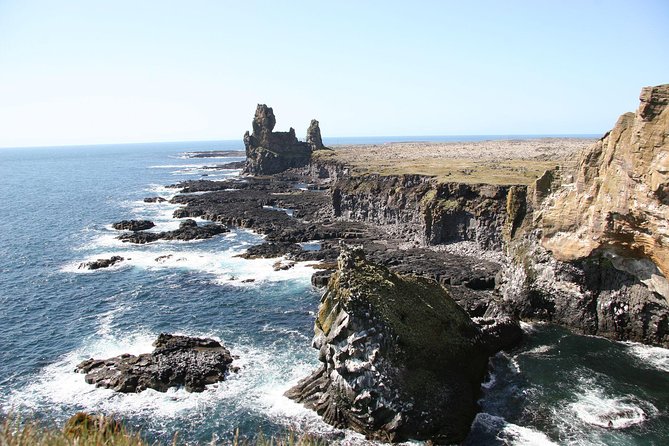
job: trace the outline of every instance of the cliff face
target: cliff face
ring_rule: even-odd
[[[257,107],[252,125],[253,133],[245,132],[244,139],[247,160],[244,173],[256,175],[268,175],[278,173],[292,167],[302,167],[310,162],[312,150],[316,147],[323,148],[317,121],[312,120],[307,136],[307,142],[298,141],[293,128],[286,132],[273,132],[276,121],[272,108],[260,103]]]
[[[310,176],[320,179],[329,179],[331,183],[332,203],[335,216],[346,220],[361,221],[380,226],[392,236],[410,241],[422,246],[444,244],[463,241],[475,242],[481,249],[501,250],[509,221],[509,211],[514,212],[513,217],[524,210],[524,204],[516,209],[508,209],[508,193],[513,190],[524,197],[526,186],[506,186],[482,184],[442,183],[429,176],[412,175],[383,176],[374,174],[366,175],[351,175],[349,167],[332,162],[317,160],[310,165]]]
[[[652,290],[669,299],[669,285],[666,280],[669,272],[669,85],[643,88],[640,98],[641,103],[636,113],[627,113],[621,116],[613,129],[581,156],[575,178],[545,199],[537,217],[536,226],[542,230],[541,244],[559,260],[570,261],[586,258],[597,253],[609,257],[616,268],[637,276]]]
[[[399,276],[382,267],[366,261],[361,248],[343,249],[338,261],[338,268],[321,300],[315,327],[314,347],[319,350],[320,368],[288,392],[288,396],[317,411],[330,424],[356,430],[371,438],[387,441],[400,441],[410,438],[431,440],[439,444],[456,442],[465,438],[477,409],[476,402],[481,381],[485,374],[489,355],[519,339],[521,329],[512,322],[489,324],[482,328],[475,324],[442,287],[432,281],[410,276]]]
[[[520,223],[521,233],[506,247],[512,263],[504,276],[501,291],[505,298],[506,310],[521,317],[556,322],[593,334],[669,347],[669,286],[666,279],[669,266],[669,204],[667,197],[669,174],[669,85],[642,89],[640,106],[636,113],[623,114],[612,130],[582,153],[574,173],[556,170],[546,172],[528,192],[525,205],[531,217]]]

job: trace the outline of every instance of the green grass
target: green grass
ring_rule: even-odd
[[[109,417],[93,416],[82,413],[78,413],[67,422],[62,430],[56,427],[48,427],[33,421],[22,420],[11,416],[0,421],[0,446],[161,446],[158,442],[150,443],[143,439],[140,433],[134,433],[129,431],[119,422]],[[238,430],[230,443],[209,443],[213,444],[223,444],[235,446],[326,446],[326,442],[307,435],[288,432],[282,435],[266,437],[263,433],[259,433],[254,440],[247,440],[241,437]],[[181,444],[176,433],[169,444],[175,446]]]
[[[372,159],[368,158],[356,158],[353,151],[314,151],[313,158],[323,161],[338,162],[350,167],[353,174],[358,175],[378,174],[382,176],[390,176],[408,174],[415,174],[435,177],[440,182],[451,182],[473,184],[513,185],[530,185],[547,170],[552,169],[559,165],[564,165],[568,167],[574,164],[573,160],[546,160],[528,159],[484,160],[460,158],[417,158],[391,159],[381,157]]]

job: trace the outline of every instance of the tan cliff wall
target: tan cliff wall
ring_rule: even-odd
[[[640,98],[641,103],[636,113],[626,113],[621,116],[613,129],[581,155],[577,170],[571,182],[567,182],[545,199],[535,217],[534,226],[542,230],[541,243],[557,260],[570,261],[586,258],[596,252],[608,256],[617,268],[636,275],[654,291],[669,299],[669,287],[666,280],[669,271],[669,85],[643,88]]]

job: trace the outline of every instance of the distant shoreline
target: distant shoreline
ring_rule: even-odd
[[[604,133],[599,134],[519,134],[497,135],[439,135],[373,136],[323,137],[323,141],[326,146],[333,145],[357,145],[395,143],[466,142],[554,139],[599,139]],[[23,146],[0,146],[0,150],[39,149],[72,149],[89,148],[94,149],[116,147],[152,147],[159,146],[165,148],[173,147],[178,150],[196,151],[211,150],[243,150],[244,146],[242,138],[237,139],[208,140],[190,141],[127,142],[121,143],[68,144]]]

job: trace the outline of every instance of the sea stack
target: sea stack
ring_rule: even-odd
[[[276,119],[272,108],[264,104],[258,104],[252,124],[253,133],[245,132],[244,139],[246,151],[246,162],[244,173],[254,175],[269,175],[281,172],[289,168],[306,166],[310,161],[312,150],[323,149],[318,121],[312,120],[307,135],[307,142],[299,141],[295,134],[295,130],[291,127],[288,132],[273,132],[276,123]]]
[[[319,350],[320,367],[287,392],[287,396],[316,411],[327,422],[337,427],[350,428],[380,441],[428,440],[440,444],[459,442],[465,438],[476,413],[480,386],[486,372],[488,358],[499,344],[497,334],[507,330],[482,330],[450,296],[446,290],[433,281],[412,276],[401,276],[366,260],[361,247],[344,247],[338,259],[338,269],[331,279],[321,300],[315,327],[314,347]],[[508,321],[510,329],[520,333],[518,325]]]

